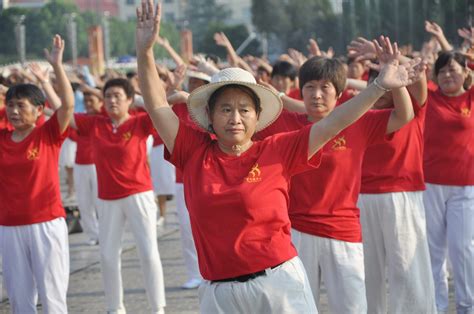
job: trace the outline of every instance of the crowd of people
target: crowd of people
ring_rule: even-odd
[[[214,34],[215,43],[227,50],[226,62],[212,55],[197,54],[186,63],[164,37],[160,37],[161,7],[148,0],[137,9],[136,47],[138,68],[124,72],[108,70],[101,77],[92,75],[86,67],[66,71],[62,61],[65,44],[59,35],[54,35],[52,49],[44,53],[49,67],[32,63],[25,69],[9,69],[0,76],[0,239],[4,281],[13,313],[35,313],[39,297],[45,313],[66,313],[69,266],[68,234],[63,205],[76,198],[89,245],[98,245],[107,313],[125,313],[121,272],[122,235],[127,222],[137,245],[150,312],[164,314],[166,303],[162,265],[157,240],[157,228],[165,223],[167,200],[175,197],[187,278],[181,288],[198,290],[201,313],[318,313],[322,282],[325,286],[330,313],[448,313],[448,274],[453,278],[457,313],[474,313],[474,115],[471,111],[474,95],[471,70],[474,66],[474,28],[460,28],[463,45],[454,49],[437,23],[425,21],[425,28],[432,38],[417,52],[410,46],[400,47],[384,35],[374,39],[356,38],[349,44],[347,54],[337,57],[332,50],[322,51],[314,39],[309,39],[307,55],[292,48],[272,62],[260,56],[239,56],[224,33]],[[153,46],[162,45],[176,65],[170,68],[155,61]],[[61,200],[59,168],[66,172],[67,193]]]

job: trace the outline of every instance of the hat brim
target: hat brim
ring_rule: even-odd
[[[270,125],[277,119],[281,112],[283,107],[280,97],[267,87],[257,84],[238,81],[220,81],[222,82],[210,83],[199,87],[190,94],[187,102],[188,110],[192,119],[201,127],[205,130],[209,131],[210,122],[207,110],[208,106],[208,101],[211,95],[219,88],[228,85],[241,85],[249,88],[256,93],[260,100],[261,110],[256,128],[256,133],[264,129]]]

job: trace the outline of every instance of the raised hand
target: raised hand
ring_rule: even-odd
[[[159,36],[160,25],[161,19],[161,7],[160,3],[156,4],[156,10],[153,3],[153,0],[142,0],[141,4],[141,8],[137,8],[136,13],[137,18],[136,37],[136,46],[137,54],[145,53],[152,50],[154,44],[157,40]]]
[[[302,66],[307,60],[306,56],[305,56],[299,51],[295,49],[291,48],[288,49],[288,54],[297,66],[298,68]]]
[[[443,30],[442,29],[437,23],[428,21],[425,21],[425,30],[433,35],[437,37],[442,36],[444,36]]]
[[[311,57],[318,56],[322,56],[322,54],[318,44],[316,40],[311,38],[310,40],[309,38],[309,42],[307,47],[309,52],[309,56]]]
[[[57,66],[62,64],[63,55],[64,51],[65,43],[62,39],[60,35],[56,34],[53,38],[53,45],[51,51],[47,50],[49,49],[44,49],[45,57],[52,66]]]
[[[171,90],[175,90],[178,89],[185,79],[187,66],[184,64],[180,64],[182,65],[178,65],[174,71],[168,73],[168,84],[167,89],[171,91]]]
[[[376,52],[380,63],[377,68],[380,72],[377,78],[378,83],[383,87],[387,89],[391,89],[398,88],[410,85],[419,80],[422,74],[426,70],[426,65],[422,63],[420,58],[415,59],[403,64],[399,63],[398,58],[400,54],[396,43],[391,44],[390,39],[387,37],[381,36],[379,41],[375,40],[373,42],[376,48]]]
[[[214,39],[217,45],[225,47],[232,46],[229,40],[226,35],[222,32],[218,32],[214,34]]]
[[[467,41],[468,41],[471,46],[474,45],[474,27],[470,27],[469,29],[467,28],[462,28],[458,29],[458,35]]]
[[[347,48],[348,50],[348,56],[356,59],[357,61],[362,60],[366,60],[375,59],[377,55],[375,46],[373,42],[366,39],[362,37],[358,37],[357,39],[351,41]]]
[[[49,68],[45,68],[43,71],[41,68],[37,63],[30,63],[28,67],[31,72],[39,82],[45,82],[49,81],[49,74],[50,70]]]

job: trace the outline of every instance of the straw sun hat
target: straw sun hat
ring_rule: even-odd
[[[223,86],[233,84],[245,86],[251,89],[259,97],[262,109],[260,114],[258,123],[256,127],[256,132],[261,131],[275,121],[281,113],[282,107],[282,101],[278,95],[268,88],[258,84],[252,74],[240,68],[226,68],[212,76],[210,83],[202,86],[193,91],[190,95],[187,103],[189,112],[193,120],[200,126],[207,131],[209,130],[210,121],[207,113],[208,101],[211,95],[218,89]]]

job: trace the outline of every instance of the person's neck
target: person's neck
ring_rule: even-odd
[[[460,95],[466,92],[467,91],[463,88],[465,87],[461,87],[458,91],[450,93],[445,92],[441,90],[442,94],[449,97],[455,97]]]
[[[12,140],[15,142],[20,142],[26,138],[34,129],[37,126],[35,125],[30,125],[30,126],[20,129],[14,129],[12,135]]]
[[[221,150],[225,153],[229,155],[239,156],[250,148],[253,144],[254,143],[250,140],[243,144],[238,144],[230,145],[223,143],[222,142],[218,140],[218,145]]]
[[[314,117],[310,115],[307,115],[308,122],[309,121],[313,123],[314,123],[318,122],[324,118],[318,117]]]
[[[124,115],[119,117],[110,117],[111,120],[114,127],[118,127],[126,121],[130,116],[129,112]]]

